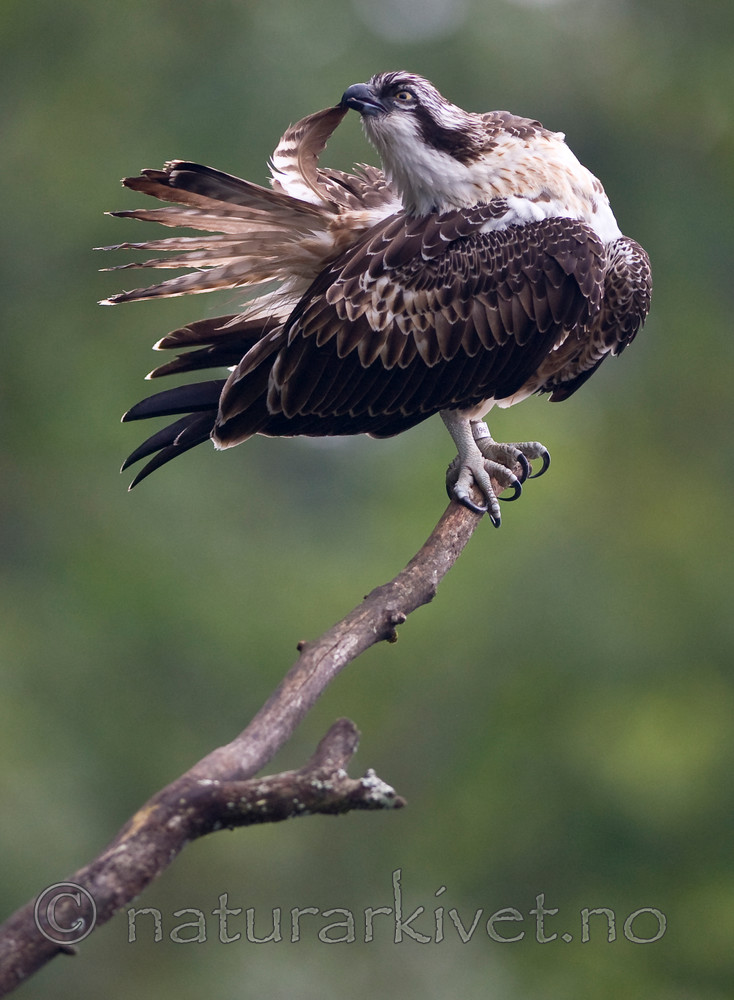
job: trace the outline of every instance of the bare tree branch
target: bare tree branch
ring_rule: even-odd
[[[336,813],[359,809],[397,808],[405,802],[370,770],[360,780],[347,777],[346,766],[357,748],[358,734],[353,722],[339,719],[324,737],[311,760],[299,770],[257,779],[252,777],[273,757],[336,675],[366,649],[382,640],[395,641],[397,628],[413,610],[431,601],[443,576],[452,567],[482,518],[452,501],[420,551],[394,579],[370,592],[348,615],[313,642],[299,643],[300,656],[281,684],[242,733],[230,743],[215,750],[144,804],[96,859],[73,874],[53,898],[42,894],[0,925],[0,997],[7,994],[55,955],[75,952],[73,945],[127,904],[166,869],[187,843],[214,830],[282,820],[312,813]]]
[[[382,640],[395,641],[396,627],[404,622],[410,613],[433,600],[439,583],[454,563],[480,522],[480,517],[453,501],[447,508],[426,542],[403,570],[391,581],[376,588],[346,616],[314,641],[299,644],[300,656],[280,685],[247,727],[234,741],[215,750],[200,761],[190,772],[197,776],[225,773],[233,777],[246,778],[260,770],[286,742],[298,724],[338,673],[368,648]]]
[[[0,995],[5,995],[58,953],[75,953],[74,945],[131,900],[156,878],[189,842],[216,830],[284,820],[316,813],[337,814],[357,809],[401,808],[405,801],[370,770],[361,779],[350,779],[345,770],[358,745],[359,732],[351,721],[343,718],[334,723],[307,764],[298,770],[251,780],[195,778],[190,771],[157,794],[136,813],[99,857],[49,892],[16,912],[0,929]]]

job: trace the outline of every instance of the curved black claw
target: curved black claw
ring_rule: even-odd
[[[522,482],[525,481],[515,477],[514,482],[510,482],[510,486],[513,490],[513,494],[509,496],[498,495],[498,499],[505,502],[512,502],[518,499],[522,493]]]
[[[479,515],[489,514],[495,526],[499,526],[499,514],[498,505],[488,476],[483,469],[476,469],[462,468],[460,459],[457,455],[447,468],[446,479],[446,491],[449,499],[460,503],[468,509]],[[485,494],[486,504],[477,503],[472,498],[470,491],[472,487],[476,485],[478,492]],[[487,481],[482,484],[482,476]]]
[[[483,515],[489,512],[488,506],[484,506],[474,503],[468,495],[464,496],[457,491],[455,498],[466,507],[478,515]],[[490,512],[490,519],[495,523],[495,519]],[[499,518],[497,518],[497,522],[495,526],[499,526]]]
[[[516,462],[522,467],[522,474],[518,477],[519,483],[524,483],[529,478],[538,478],[531,475],[531,467],[527,458],[522,451],[519,451],[516,457]],[[511,498],[507,498],[513,500],[518,498],[519,492]],[[540,476],[547,466],[545,466],[538,475]]]
[[[455,484],[451,485],[447,478],[446,487],[447,496],[450,500],[457,501],[475,513],[482,515],[488,512],[489,507],[477,504],[472,500],[467,491]]]
[[[542,459],[542,466],[539,472],[528,475],[530,479],[535,479],[540,477],[549,469],[551,462],[551,457],[549,451],[544,448],[540,456]]]

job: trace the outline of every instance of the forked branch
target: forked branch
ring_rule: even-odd
[[[360,780],[347,777],[346,768],[357,747],[358,735],[355,725],[345,718],[333,724],[311,759],[302,769],[262,778],[253,778],[288,740],[296,727],[336,675],[369,647],[382,640],[395,641],[396,629],[412,611],[432,600],[442,578],[455,562],[481,520],[479,516],[452,501],[422,548],[394,579],[370,592],[347,616],[314,641],[299,644],[300,656],[281,684],[242,733],[230,743],[213,751],[143,805],[97,858],[71,876],[56,896],[39,895],[0,926],[0,997],[8,993],[57,954],[74,952],[73,945],[127,904],[164,871],[188,842],[215,830],[283,820],[301,815],[401,807],[405,801],[370,770]]]

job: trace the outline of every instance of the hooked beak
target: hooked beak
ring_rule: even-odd
[[[384,113],[387,109],[377,96],[371,85],[362,83],[350,86],[344,93],[340,102],[342,107],[350,108],[357,111],[364,116],[374,116]]]

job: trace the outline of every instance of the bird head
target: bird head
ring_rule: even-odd
[[[417,214],[475,203],[476,197],[467,191],[467,183],[472,189],[471,171],[487,147],[487,134],[480,115],[470,113],[446,100],[430,82],[415,74],[399,71],[379,74],[366,83],[354,84],[345,91],[340,105],[359,111],[368,138],[380,155],[386,174],[399,190],[407,211]]]

